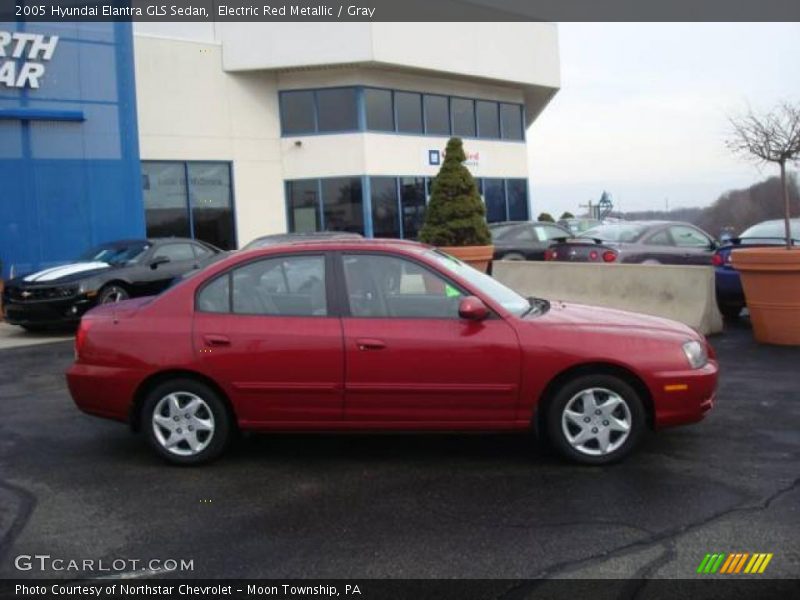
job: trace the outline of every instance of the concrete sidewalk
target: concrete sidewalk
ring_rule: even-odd
[[[23,328],[11,325],[4,322],[0,322],[0,350],[42,344],[57,342],[68,340],[73,338],[75,334],[65,331],[51,331],[40,333],[33,333],[25,331]]]

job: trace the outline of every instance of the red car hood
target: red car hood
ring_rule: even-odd
[[[622,328],[630,330],[633,334],[637,330],[667,332],[695,339],[700,339],[699,334],[685,324],[668,319],[644,314],[615,309],[556,301],[552,301],[550,308],[544,315],[534,317],[537,321],[558,326],[602,328]]]

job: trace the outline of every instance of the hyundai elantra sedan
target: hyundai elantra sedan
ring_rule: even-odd
[[[140,298],[94,308],[83,317],[76,338],[76,360],[66,375],[73,399],[85,413],[128,423],[133,430],[142,432],[153,449],[166,460],[180,464],[202,463],[220,456],[236,431],[502,431],[537,432],[569,459],[588,464],[605,464],[628,456],[648,430],[701,420],[714,403],[719,364],[705,338],[683,324],[651,316],[535,298],[525,298],[490,277],[433,248],[412,242],[380,240],[329,240],[283,244],[230,255],[155,297]]]

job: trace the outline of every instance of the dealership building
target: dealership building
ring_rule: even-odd
[[[548,23],[259,23],[35,23],[0,23],[0,241],[4,277],[70,260],[94,244],[117,239],[163,236],[196,237],[226,249],[238,248],[261,234],[339,229],[376,237],[414,238],[420,228],[432,180],[439,168],[448,137],[463,137],[468,166],[478,183],[490,221],[529,219],[532,212],[532,189],[529,185],[526,131],[559,88],[557,27]]]

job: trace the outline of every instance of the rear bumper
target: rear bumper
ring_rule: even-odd
[[[739,272],[734,269],[725,267],[721,267],[715,268],[715,276],[716,294],[718,303],[722,305],[745,305],[745,299]]]
[[[144,372],[112,367],[88,365],[75,363],[68,369],[66,376],[68,387],[73,400],[80,410],[86,413],[101,417],[125,422],[129,420],[136,390],[145,376]]]
[[[656,429],[700,421],[713,407],[716,401],[716,392],[718,380],[718,364],[716,360],[710,360],[706,366],[700,369],[679,371],[664,372],[656,374],[650,388],[653,395],[655,412],[654,424]]]

